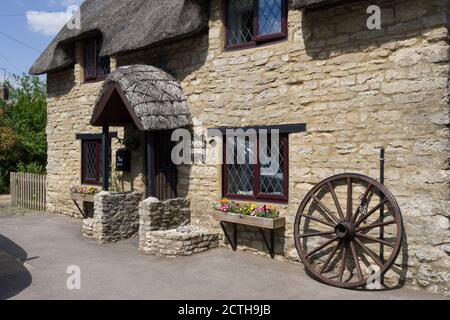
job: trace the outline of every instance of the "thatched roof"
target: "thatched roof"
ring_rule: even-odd
[[[185,96],[181,87],[177,80],[167,73],[153,66],[137,65],[118,68],[109,75],[104,83],[96,103],[91,124],[99,126],[109,119],[110,125],[124,124],[120,121],[125,121],[126,116],[118,114],[115,117],[107,113],[118,113],[118,105],[112,102],[110,108],[107,107],[113,91],[117,90],[123,101],[127,110],[135,124],[140,130],[145,131],[164,130],[175,129],[190,126],[192,122]]]
[[[69,30],[66,25],[59,33],[30,69],[30,74],[41,74],[68,67],[74,64],[74,43],[81,39],[89,37],[96,33],[102,36],[103,42],[100,54],[106,56],[144,48],[166,41],[184,37],[200,32],[208,26],[208,0],[86,0],[81,6],[81,30]]]

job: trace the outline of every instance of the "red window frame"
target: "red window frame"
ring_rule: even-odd
[[[226,165],[226,139],[224,139],[223,148],[223,157],[224,162],[223,169],[223,176],[222,183],[223,197],[229,199],[247,201],[262,202],[266,201],[268,202],[286,204],[289,200],[289,138],[288,134],[280,134],[280,143],[283,142],[283,183],[283,195],[267,194],[261,193],[261,178],[260,173],[261,165],[259,157],[259,135],[257,138],[257,164],[253,166],[254,181],[253,182],[253,195],[251,196],[233,194],[228,192],[228,165]]]
[[[230,37],[229,2],[230,0],[225,0],[225,17],[226,37],[225,50],[235,50],[249,48],[258,46],[273,42],[279,41],[287,39],[288,35],[288,10],[289,0],[281,0],[282,4],[281,11],[281,32],[264,35],[259,35],[259,22],[258,24],[259,16],[259,0],[253,0],[253,38],[251,42],[233,45],[229,44]]]
[[[106,79],[107,75],[110,72],[108,71],[106,75],[101,72],[101,61],[102,57],[99,56],[101,45],[101,39],[95,38],[85,42],[84,53],[84,81],[88,83],[89,82],[93,82],[100,81]],[[94,64],[93,69],[95,73],[91,74],[86,73],[88,69],[87,66],[87,60],[86,58],[88,54],[87,49],[88,51],[88,45],[92,45],[93,51],[90,55],[93,55]],[[108,56],[105,58],[109,60]]]
[[[82,173],[81,180],[83,184],[95,185],[99,186],[102,185],[101,180],[101,152],[102,140],[82,140],[82,158],[81,165],[82,169],[81,171]],[[95,145],[97,157],[96,158],[95,171],[95,175],[96,175],[95,179],[89,178],[86,177],[87,152],[88,145],[93,145],[91,144]]]

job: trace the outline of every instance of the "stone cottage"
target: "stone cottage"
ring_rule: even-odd
[[[135,191],[164,200],[178,197],[190,199],[191,224],[217,229],[218,225],[211,216],[211,203],[224,197],[260,203],[276,203],[287,222],[286,228],[276,232],[276,253],[288,259],[299,260],[294,245],[294,221],[301,202],[311,188],[325,178],[344,172],[360,173],[375,178],[379,178],[379,149],[386,149],[385,185],[395,196],[402,210],[405,236],[403,251],[397,262],[398,268],[406,268],[403,278],[408,286],[450,295],[450,223],[449,40],[450,4],[448,0],[209,0],[86,0],[81,7],[81,29],[63,29],[31,68],[30,74],[48,74],[48,189],[47,207],[51,212],[69,215],[79,215],[67,188],[73,184],[96,185],[114,191]],[[198,163],[176,166],[170,161],[171,131],[181,127],[190,129],[194,136],[219,128],[279,128],[283,161],[277,185],[262,192],[252,170],[231,170],[225,165]],[[250,228],[242,228],[239,235],[242,248],[261,252],[264,243],[259,234]],[[115,153],[125,143],[131,166],[127,172],[118,172]],[[381,23],[380,28],[370,28],[366,22],[377,13]],[[102,159],[102,154],[110,154],[111,173],[106,159]]]

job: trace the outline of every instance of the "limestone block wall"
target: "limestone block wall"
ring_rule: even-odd
[[[146,254],[153,254],[167,256],[186,256],[202,252],[219,246],[219,233],[211,231],[205,228],[194,226],[188,226],[190,223],[190,204],[189,200],[181,198],[169,200],[162,202],[155,198],[148,198],[140,203],[139,208],[140,219],[139,234],[139,252]]]
[[[351,171],[377,178],[379,174],[378,156],[380,147],[387,148],[386,185],[396,197],[403,212],[407,239],[398,263],[402,275],[410,286],[424,288],[432,292],[449,293],[450,185],[449,154],[449,2],[445,0],[384,0],[362,1],[316,10],[289,10],[289,39],[278,43],[239,51],[224,51],[224,22],[222,0],[212,0],[210,27],[207,33],[150,49],[114,57],[116,66],[139,63],[156,65],[173,74],[181,83],[200,131],[220,126],[268,125],[285,123],[307,123],[307,132],[289,135],[290,158],[289,203],[279,206],[288,223],[283,235],[277,235],[277,251],[291,259],[297,259],[293,238],[293,222],[301,200],[316,183],[331,175]],[[88,125],[99,84],[80,84],[78,65],[73,69],[49,74],[49,207],[52,212],[73,213],[69,198],[62,190],[79,176],[80,147],[72,135],[81,131],[99,132]],[[180,168],[180,187],[191,201],[192,223],[218,228],[210,215],[211,202],[221,198],[221,166],[197,164]],[[374,3],[382,8],[382,29],[373,31],[366,28],[366,8]],[[244,247],[253,248],[260,239],[258,234],[249,228],[239,236]]]
[[[47,75],[48,95],[48,118],[46,131],[48,144],[47,185],[47,208],[49,212],[72,216],[81,217],[77,209],[73,204],[70,197],[69,186],[81,183],[81,141],[76,139],[76,134],[100,134],[102,129],[89,126],[95,102],[103,82],[84,83],[83,58],[83,44],[77,44],[75,51],[76,65],[72,68],[56,72],[52,72]],[[118,132],[120,138],[124,138],[124,128],[111,128],[110,132]],[[112,142],[113,153],[122,147],[115,138]],[[118,181],[117,186],[122,186],[118,176],[115,172],[112,177]],[[114,191],[129,191],[133,190],[125,185],[123,189]],[[112,163],[113,169],[116,164]]]
[[[211,21],[208,35],[178,42],[116,58],[119,65],[146,63],[160,66],[175,75],[182,84],[193,114],[203,130],[223,126],[233,127],[287,123],[307,123],[307,132],[289,135],[290,152],[289,203],[279,206],[288,223],[283,235],[277,235],[277,247],[285,257],[298,260],[293,238],[293,222],[301,200],[316,183],[332,175],[345,172],[356,172],[379,178],[379,148],[384,147],[387,153],[386,185],[395,195],[403,211],[407,238],[398,262],[400,275],[410,286],[426,288],[434,292],[449,293],[448,255],[450,191],[449,150],[449,63],[448,0],[393,0],[358,1],[351,4],[305,11],[289,10],[289,39],[278,43],[246,50],[228,51],[224,49],[223,1],[213,0],[211,4]],[[221,197],[221,166],[197,164],[183,169],[182,188],[187,189],[191,204],[193,223],[217,227],[210,214],[211,203]],[[375,4],[382,8],[382,30],[367,30],[367,6]],[[262,248],[260,236],[251,229],[244,229],[239,236],[243,246],[253,250]]]
[[[173,257],[180,256],[188,256],[219,247],[219,233],[215,232],[211,232],[207,229],[197,227],[189,228],[189,232],[179,232],[175,229],[167,231],[157,231],[147,232],[145,235],[145,240],[140,247],[140,253],[149,254]]]
[[[129,193],[121,193],[101,192],[95,196],[94,213],[94,218],[83,220],[82,232],[84,237],[95,240],[99,242],[116,242],[131,238],[138,234],[139,226],[139,204],[143,195],[137,192]]]
[[[147,232],[154,231],[163,231],[175,229],[181,226],[185,226],[190,224],[190,204],[189,200],[183,198],[173,199],[162,202],[155,198],[149,198],[139,203],[140,226],[139,230],[140,242],[144,241],[145,235]]]

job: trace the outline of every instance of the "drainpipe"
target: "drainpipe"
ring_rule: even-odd
[[[385,181],[385,148],[381,148],[380,153],[380,182],[384,187]],[[384,245],[380,243],[380,258],[383,263],[385,262],[384,251]],[[380,209],[380,218],[381,222],[384,222],[384,217],[385,211],[384,213],[385,208],[383,204]],[[384,241],[384,227],[380,227],[380,239]],[[381,278],[381,282],[383,285],[384,281],[384,276],[382,276]]]

